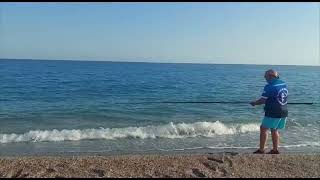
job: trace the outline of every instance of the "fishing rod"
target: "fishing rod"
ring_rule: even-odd
[[[156,102],[152,101],[154,102],[141,102],[123,103],[116,103],[119,104],[191,104],[195,103],[200,104],[204,103],[211,104],[249,104],[249,102],[237,101],[228,102],[222,101],[166,101]],[[291,102],[293,103],[288,103],[286,104],[303,105],[312,105],[316,103],[308,102],[299,103],[297,102]]]

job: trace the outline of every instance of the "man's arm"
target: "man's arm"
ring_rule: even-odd
[[[266,85],[263,90],[263,93],[261,94],[261,98],[255,101],[249,103],[252,105],[252,106],[264,104],[266,103],[267,98],[271,96],[271,92],[269,87],[270,86]]]
[[[266,98],[262,97],[261,98],[255,101],[249,103],[253,106],[258,105],[265,104],[266,100]]]

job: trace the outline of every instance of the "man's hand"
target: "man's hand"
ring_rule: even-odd
[[[253,106],[258,105],[265,104],[266,100],[265,98],[261,98],[256,101],[253,101],[249,103]]]

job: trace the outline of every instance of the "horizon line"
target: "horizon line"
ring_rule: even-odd
[[[89,60],[71,59],[41,59],[19,58],[0,58],[0,60],[21,60],[40,61],[64,61],[89,62],[103,62],[122,63],[144,63],[163,64],[195,64],[212,65],[216,64],[217,65],[263,65],[282,66],[310,66],[315,67],[320,66],[320,64],[310,65],[306,65],[288,64],[258,64],[242,63],[244,64],[236,63],[210,63],[192,62],[156,62],[138,61],[121,61],[103,60]]]

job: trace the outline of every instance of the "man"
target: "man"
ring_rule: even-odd
[[[260,148],[253,153],[258,154],[265,154],[265,146],[268,136],[268,129],[271,129],[272,139],[273,145],[273,149],[266,154],[279,154],[278,146],[279,144],[279,134],[278,129],[283,129],[285,126],[287,115],[288,117],[287,102],[288,90],[285,82],[279,79],[279,73],[271,69],[265,72],[265,78],[268,83],[264,88],[261,98],[257,100],[250,103],[253,106],[258,105],[265,104],[264,111],[265,109],[265,115],[262,121],[260,128]]]

